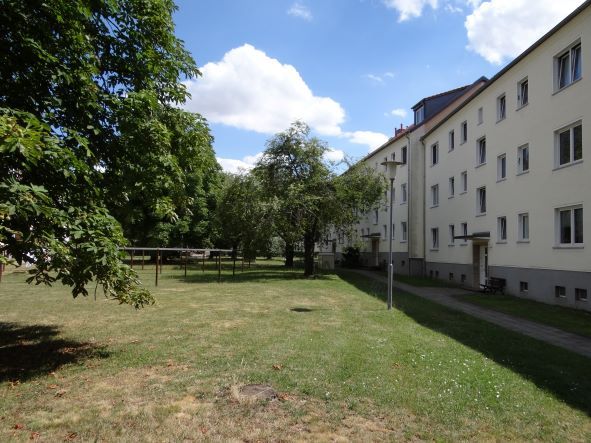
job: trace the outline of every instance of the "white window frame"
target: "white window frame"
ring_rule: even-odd
[[[403,146],[401,149],[401,161],[403,165],[406,165],[407,163],[407,155],[408,151],[407,146]]]
[[[507,217],[505,216],[499,216],[501,217],[497,217],[497,243],[506,243],[507,241]]]
[[[477,140],[476,145],[476,166],[486,165],[486,137],[482,137]]]
[[[450,224],[449,227],[449,246],[454,246],[455,244],[455,238],[454,240],[455,234],[455,226],[454,224]]]
[[[431,237],[432,235],[431,241],[432,239],[431,246],[432,246],[431,249],[434,250],[438,250],[439,248],[439,228],[431,228]]]
[[[529,172],[530,156],[529,144],[525,144],[517,147],[517,174],[521,174]],[[527,168],[523,168],[525,163],[524,158],[527,158]],[[524,156],[524,152],[527,152],[527,155]]]
[[[477,188],[476,197],[476,207],[477,215],[482,215],[486,214],[487,210],[486,193],[486,186],[482,186],[482,187]]]
[[[584,232],[581,232],[583,237],[580,242],[577,242],[576,233],[577,224],[576,217],[576,211],[580,209],[582,218],[581,223],[581,230],[584,230],[584,217],[583,205],[576,205],[558,208],[555,209],[556,243],[557,247],[584,247]],[[568,213],[570,228],[570,241],[566,242],[562,242],[562,213]]]
[[[374,209],[374,220],[373,224],[376,225],[379,223],[379,211],[378,209]]]
[[[450,152],[454,150],[455,148],[455,132],[453,129],[449,131],[448,136],[449,149],[447,150]]]
[[[558,298],[566,298],[566,287],[561,285],[556,285],[555,288],[555,297]]]
[[[529,213],[526,212],[518,214],[518,242],[529,242],[530,238],[530,232]]]
[[[477,111],[477,124],[479,125],[483,123],[483,107],[479,107]]]
[[[583,302],[587,302],[588,300],[588,292],[589,292],[587,288],[575,288],[575,300],[578,301]],[[581,295],[584,293],[584,296]]]
[[[582,78],[582,56],[581,41],[579,39],[554,57],[554,66],[555,92],[561,91]],[[579,70],[576,69],[578,63],[573,63],[573,60],[578,61]]]
[[[415,124],[419,124],[423,121],[424,121],[425,116],[424,115],[424,105],[420,105],[414,112],[415,122]]]
[[[461,192],[462,194],[467,192],[468,188],[468,175],[467,171],[463,171],[460,176],[461,178]]]
[[[526,77],[517,83],[517,96],[518,110],[525,106],[529,103],[529,84],[528,77]]]
[[[460,144],[463,144],[467,142],[468,138],[468,124],[466,120],[462,122],[460,126],[461,129],[460,134],[461,139]]]
[[[388,225],[384,224],[383,226],[384,236],[384,240],[388,240],[388,233],[387,228],[388,230]]]
[[[402,230],[401,238],[401,242],[406,242],[407,240],[407,222],[401,222],[401,232]]]
[[[499,122],[505,119],[506,119],[507,113],[507,107],[506,94],[504,93],[497,97],[497,122]]]
[[[407,185],[408,184],[404,183],[402,184],[401,185],[401,189],[402,197],[401,204],[405,204],[407,201]]]
[[[439,162],[439,144],[438,142],[431,145],[431,166],[437,165]]]
[[[391,227],[392,237],[393,241],[395,239],[395,235],[396,231],[395,230],[395,223],[393,223]]]
[[[439,185],[437,184],[431,186],[432,207],[437,207],[439,204]]]
[[[468,239],[466,238],[468,234],[468,226],[467,222],[462,222],[461,224],[461,228],[462,234],[460,234],[464,237],[463,240],[463,245],[467,245]]]
[[[449,193],[449,197],[447,198],[453,198],[455,195],[455,177],[450,177],[448,180]]]
[[[560,168],[582,162],[583,158],[582,121],[580,120],[576,122],[555,131],[555,168]],[[562,138],[561,135],[567,133],[568,131],[568,142],[569,144],[568,161],[561,163],[561,142]],[[577,128],[580,128],[580,158],[575,158],[575,133]]]
[[[497,157],[497,181],[502,181],[506,179],[507,177],[507,163],[506,154],[504,153],[498,156]]]

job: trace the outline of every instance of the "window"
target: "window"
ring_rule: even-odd
[[[498,241],[501,242],[506,242],[507,238],[507,221],[505,216],[502,216],[497,218],[497,229]]]
[[[518,147],[518,163],[517,167],[518,173],[524,173],[529,171],[529,146],[528,144]]]
[[[378,209],[374,209],[374,222],[372,223],[377,224],[378,224],[379,214],[379,213]]]
[[[415,119],[415,124],[417,124],[421,123],[424,119],[424,106],[421,105],[421,106],[416,109],[414,113]]]
[[[461,229],[464,243],[467,243],[468,238],[467,240],[468,232],[467,223],[461,223]]]
[[[587,293],[587,289],[579,288],[575,288],[575,300],[580,301],[587,301],[588,299]]]
[[[401,240],[402,242],[406,242],[407,240],[407,222],[401,222],[401,226],[402,234]]]
[[[391,160],[394,161],[396,160],[396,155],[397,154],[393,153],[391,155]]]
[[[401,156],[402,158],[401,163],[406,164],[407,162],[407,148],[405,145],[401,150]]]
[[[506,154],[502,154],[497,157],[497,181],[503,180],[506,179]]]
[[[497,98],[497,121],[500,121],[506,118],[506,98],[505,93]]]
[[[436,165],[438,162],[438,158],[439,148],[438,143],[436,143],[431,146],[431,165]]]
[[[582,125],[580,121],[568,127],[560,130],[556,132],[556,166],[563,166],[577,161],[582,160]]]
[[[477,189],[477,213],[480,214],[485,214],[486,212],[486,187],[482,187]]]
[[[461,274],[461,283],[465,283],[466,281],[466,274]]]
[[[467,192],[468,185],[467,172],[468,171],[465,171],[461,173],[461,192],[463,193]]]
[[[454,279],[454,275],[453,273],[449,273],[449,280],[453,280]]]
[[[482,165],[486,163],[486,139],[487,138],[483,137],[477,141],[477,166]]]
[[[555,89],[559,90],[580,79],[582,75],[581,44],[577,43],[566,50],[555,58]]]
[[[431,186],[432,206],[433,207],[434,207],[438,206],[439,202],[439,189],[438,185],[434,185],[432,186]]]
[[[387,225],[383,225],[384,239],[388,239],[388,236]]]
[[[395,239],[395,224],[392,224],[392,239]]]
[[[519,108],[524,106],[528,104],[529,97],[528,84],[528,80],[526,77],[525,79],[518,83],[517,100],[518,106]]]
[[[520,292],[525,293],[529,292],[528,291],[528,282],[522,281],[520,281]]]
[[[518,241],[529,241],[529,213],[518,214]]]
[[[454,177],[450,177],[449,180],[449,198],[454,197],[455,193],[455,179]]]
[[[438,249],[439,247],[439,232],[438,228],[433,228],[431,229],[432,241],[432,249]]]
[[[450,151],[454,150],[455,146],[455,134],[454,130],[451,130],[449,133],[448,137],[449,143],[449,151]]]
[[[565,208],[557,210],[558,243],[561,245],[583,245],[583,206],[576,206],[578,207]]]
[[[407,185],[406,183],[401,185],[402,199],[402,203],[406,203],[407,201]]]
[[[566,296],[566,288],[563,286],[555,286],[555,296],[558,298],[565,298]]]
[[[449,227],[449,245],[454,245],[455,241],[455,226],[454,224],[450,224]]]
[[[483,109],[484,108],[480,107],[477,112],[477,121],[479,125],[483,123]]]
[[[461,142],[462,144],[467,142],[468,136],[468,126],[467,121],[465,121],[461,123]]]

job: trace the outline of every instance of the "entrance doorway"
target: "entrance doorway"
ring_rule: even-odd
[[[473,286],[478,288],[480,284],[481,285],[485,284],[489,276],[489,252],[488,243],[478,243],[473,245]]]

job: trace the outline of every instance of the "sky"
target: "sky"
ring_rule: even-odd
[[[491,77],[581,4],[582,0],[222,0],[176,0],[179,10],[174,14],[175,32],[192,54],[202,73],[202,77],[184,80],[192,98],[182,107],[207,117],[214,139],[215,156],[225,171],[234,172],[251,168],[263,151],[267,140],[297,120],[307,122],[313,135],[327,142],[329,149],[325,155],[327,161],[339,162],[344,156],[355,161],[380,146],[392,136],[395,128],[413,123],[412,106],[425,97],[472,83],[482,76]]]

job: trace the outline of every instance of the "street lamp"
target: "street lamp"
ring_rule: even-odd
[[[393,278],[394,274],[393,263],[393,254],[392,250],[393,236],[393,194],[394,182],[396,174],[396,170],[397,166],[403,164],[403,163],[391,160],[387,160],[381,163],[386,169],[386,176],[390,182],[390,212],[389,217],[390,221],[389,228],[389,249],[388,272],[388,283],[387,306],[388,311],[392,309]]]

